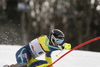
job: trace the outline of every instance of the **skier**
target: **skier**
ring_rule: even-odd
[[[43,35],[36,38],[30,42],[28,42],[30,43],[26,45],[21,48],[16,52],[16,56],[17,64],[16,65],[12,65],[12,67],[46,67],[51,64],[52,64],[52,60],[51,53],[56,50],[69,49],[71,49],[71,44],[70,43],[66,43],[62,44],[64,42],[64,38],[65,36],[63,32],[61,30],[57,29],[53,29],[50,33],[49,38],[47,35]],[[37,59],[35,59],[43,54],[45,54],[45,60],[41,60]]]

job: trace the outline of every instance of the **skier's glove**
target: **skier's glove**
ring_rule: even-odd
[[[47,64],[43,64],[35,67],[45,67],[49,66],[48,62]]]
[[[71,44],[69,43],[64,43],[63,46],[64,49],[71,49]]]

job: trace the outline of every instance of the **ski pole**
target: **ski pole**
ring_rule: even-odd
[[[61,48],[61,50],[57,55],[56,53],[56,57],[58,57],[58,55],[59,55],[65,50],[63,49],[68,49],[66,50],[71,49],[71,44],[69,43],[63,43],[63,47],[65,48],[62,48],[59,46],[57,46]]]
[[[62,51],[57,54],[56,55],[57,58],[58,56],[59,55],[65,50],[60,50]]]
[[[74,50],[79,48],[83,46],[92,42],[100,39],[100,37],[95,37],[97,38],[92,39],[81,44],[73,48],[64,54],[51,64],[47,67],[51,67],[53,65],[62,58],[66,55],[73,51]]]

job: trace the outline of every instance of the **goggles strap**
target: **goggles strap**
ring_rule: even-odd
[[[55,41],[54,37],[55,38],[52,34],[51,36],[51,41],[53,45],[55,45],[53,41],[53,38]]]

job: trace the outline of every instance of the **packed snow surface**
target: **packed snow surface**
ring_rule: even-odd
[[[55,62],[54,67],[100,67],[100,52],[95,52],[85,51],[75,50],[65,56],[56,63]],[[18,49],[22,47],[23,46],[15,45],[11,46],[13,45],[0,45],[0,67],[1,67],[6,64],[10,64],[9,65],[16,63],[15,54]],[[53,61],[57,60],[58,58],[68,51],[70,50],[63,50],[63,52],[62,52],[58,50],[59,51],[55,51],[52,53],[52,57]],[[44,59],[44,55],[43,55],[38,58],[37,59],[45,60]],[[56,55],[58,54],[59,54],[57,58]],[[60,54],[58,53],[61,52]]]

